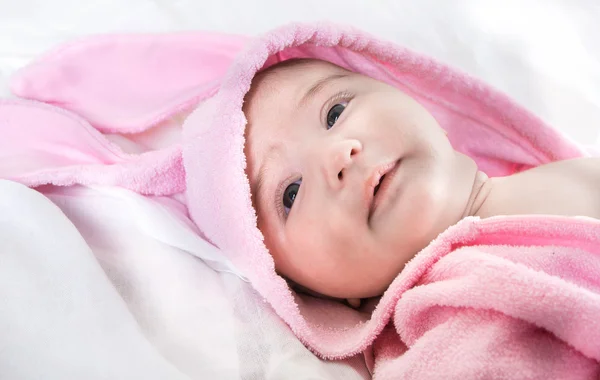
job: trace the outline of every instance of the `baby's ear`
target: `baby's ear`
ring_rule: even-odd
[[[247,37],[201,32],[148,35],[109,35],[86,38],[53,51],[21,70],[11,81],[11,90],[17,96],[52,104],[72,111],[82,116],[99,130],[111,133],[132,133],[139,132],[159,123],[180,111],[191,107],[215,92],[232,60],[246,42]]]

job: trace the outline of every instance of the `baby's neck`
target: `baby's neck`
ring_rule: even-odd
[[[481,171],[477,171],[474,182],[470,197],[468,201],[467,206],[463,215],[463,218],[469,216],[481,216],[480,211],[485,203],[490,193],[493,186],[493,182],[486,174]]]
[[[597,192],[600,187],[600,158],[582,158],[577,159],[553,162],[543,165],[508,176],[491,178],[480,172],[477,174],[473,189],[464,216],[477,216],[484,218],[502,215],[530,215],[585,216],[600,219],[600,197]]]

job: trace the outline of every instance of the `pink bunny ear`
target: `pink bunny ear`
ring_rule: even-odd
[[[111,35],[87,38],[60,48],[44,56],[18,73],[11,82],[11,90],[16,96],[52,104],[74,112],[87,120],[99,130],[108,133],[137,133],[159,123],[177,112],[190,107],[214,93],[234,57],[242,48],[248,38],[240,36],[202,32],[191,32],[165,35]]]
[[[0,100],[0,178],[16,181],[32,187],[48,184],[67,186],[75,184],[120,186],[142,194],[165,195],[181,192],[185,189],[185,172],[183,166],[181,148],[178,144],[158,151],[151,151],[138,155],[129,155],[120,150],[84,120],[68,111],[44,103],[15,99]]]

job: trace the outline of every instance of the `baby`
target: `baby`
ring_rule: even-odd
[[[279,64],[258,73],[246,98],[245,111],[248,121],[246,151],[248,162],[247,170],[259,225],[279,273],[301,289],[321,295],[346,300],[353,306],[360,304],[360,299],[381,295],[408,262],[442,232],[467,216],[489,217],[499,215],[532,214],[576,215],[600,218],[600,159],[590,158],[556,162],[503,178],[488,178],[469,157],[453,149],[444,130],[426,109],[406,94],[394,87],[323,61],[307,59],[294,59]]]

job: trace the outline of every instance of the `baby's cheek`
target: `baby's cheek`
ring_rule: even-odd
[[[443,215],[447,198],[445,194],[428,187],[429,188],[417,189],[410,194],[406,194],[406,198],[403,206],[400,212],[401,224],[401,233],[404,246],[417,251],[422,249],[440,233],[439,221],[443,219]]]
[[[343,249],[344,242],[347,240],[341,233],[342,226],[334,226],[323,220],[316,220],[311,223],[299,223],[293,227],[293,238],[290,240],[293,250],[298,257],[295,257],[295,261],[309,266],[318,264],[320,266],[334,266],[336,258]]]

